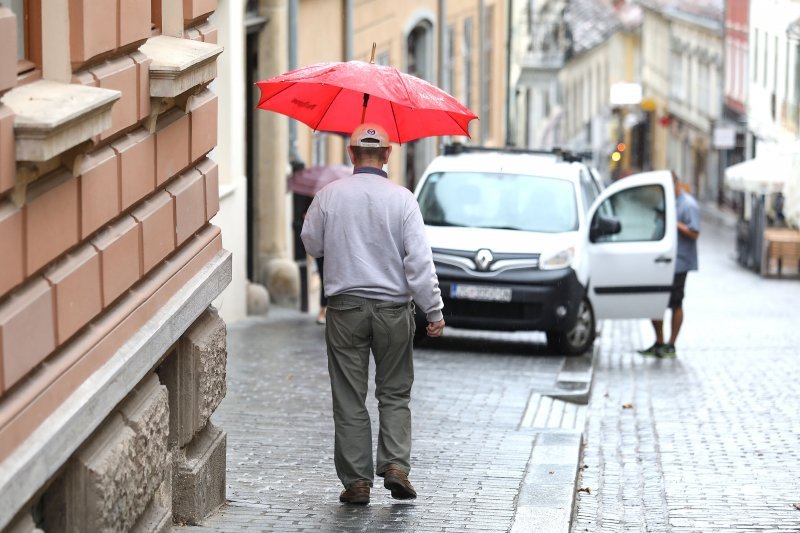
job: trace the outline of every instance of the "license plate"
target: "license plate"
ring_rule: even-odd
[[[490,301],[509,302],[512,298],[512,292],[511,288],[488,286],[466,285],[453,283],[450,288],[450,297],[456,299],[463,299],[479,301]]]

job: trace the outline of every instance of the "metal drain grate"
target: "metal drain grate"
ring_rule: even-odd
[[[585,425],[587,406],[568,402],[537,393],[532,393],[529,400],[520,425],[524,428],[573,429],[582,432]]]

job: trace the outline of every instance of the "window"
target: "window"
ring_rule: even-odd
[[[376,64],[384,66],[390,66],[390,55],[388,51],[384,51],[377,54],[375,61]]]
[[[784,96],[785,100],[791,101],[793,96],[790,90],[789,81],[791,77],[790,62],[791,46],[791,42],[787,39],[785,53],[785,63],[784,92]]]
[[[620,232],[610,235],[601,235],[593,239],[594,242],[619,242],[658,241],[664,238],[665,232],[665,191],[660,185],[647,185],[621,191],[605,200],[592,221],[592,228],[599,227],[599,216],[607,217],[612,216],[620,222]]]
[[[9,7],[16,16],[17,26],[17,56],[18,60],[25,59],[26,55],[26,42],[25,38],[26,30],[24,22],[25,15],[24,4],[24,0],[10,0],[8,8]]]
[[[464,29],[462,53],[463,65],[463,93],[464,101],[462,102],[467,108],[471,108],[472,104],[472,83],[471,79],[472,57],[472,19],[467,17],[464,21]]]
[[[553,233],[577,230],[578,225],[576,193],[572,182],[564,179],[525,175],[473,172],[446,172],[432,175],[427,179],[419,197],[420,208],[425,224],[430,225],[504,229]]]
[[[779,43],[777,35],[774,39],[773,60],[774,60],[773,73],[773,82],[772,91],[777,93],[778,89],[778,73]]]
[[[800,42],[795,46],[794,61],[794,90],[793,107],[795,122],[799,131],[800,129]]]
[[[759,30],[754,28],[753,51],[753,77],[752,81],[757,83],[759,69],[758,65],[759,43]]]
[[[768,63],[768,36],[765,32],[764,36],[763,57],[763,69],[762,86],[767,87],[768,80],[767,82]]]
[[[455,45],[454,38],[455,30],[453,25],[448,25],[445,35],[444,46],[445,48],[442,55],[444,64],[443,65],[443,72],[442,89],[449,94],[453,94],[454,86],[454,52],[455,54],[454,45]]]
[[[711,114],[711,86],[710,81],[711,69],[711,65],[705,62],[701,62],[697,65],[699,70],[698,75],[697,100],[698,110],[702,113]]]
[[[17,33],[17,48],[18,74],[22,75],[32,72],[41,62],[41,0],[2,0],[0,3],[9,8],[16,15]]]
[[[683,92],[685,89],[683,81],[684,78],[683,73],[683,64],[682,57],[679,51],[674,48],[671,53],[670,75],[671,83],[670,92],[673,97],[681,101]]]
[[[328,160],[328,135],[320,132],[314,132],[313,137],[313,142],[312,165],[326,165]]]

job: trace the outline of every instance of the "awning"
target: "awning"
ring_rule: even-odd
[[[782,192],[793,172],[793,162],[790,155],[771,155],[758,157],[727,167],[725,171],[725,185],[729,188],[736,191],[759,193],[764,194]]]

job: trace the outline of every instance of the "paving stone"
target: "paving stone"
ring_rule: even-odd
[[[573,532],[640,531],[656,532],[701,531],[759,531],[800,530],[800,514],[788,506],[797,496],[797,479],[800,474],[800,449],[794,444],[800,428],[795,399],[800,370],[797,360],[800,331],[796,324],[800,285],[796,281],[765,279],[738,266],[730,256],[735,236],[730,232],[706,223],[699,244],[701,271],[689,274],[685,304],[685,322],[677,344],[678,358],[670,361],[640,357],[635,350],[653,342],[652,327],[644,321],[618,321],[605,324],[595,368],[595,380],[587,418],[585,447],[580,485],[592,487],[592,494],[579,493]],[[621,409],[623,403],[633,403],[633,409]]]
[[[392,499],[377,477],[370,505],[362,508],[341,505],[337,500],[341,489],[333,464],[333,427],[323,328],[313,323],[313,316],[274,306],[266,317],[255,317],[228,325],[227,394],[210,420],[227,431],[227,505],[195,527],[185,527],[186,532],[251,530],[256,531],[507,531],[514,519],[515,505],[537,431],[519,426],[532,391],[552,390],[564,358],[546,353],[543,337],[539,334],[490,336],[486,340],[453,332],[450,338],[415,351],[415,379],[411,404],[414,434],[410,476],[420,496],[409,503]],[[377,412],[372,375],[367,405],[373,422],[373,437],[377,437]]]

